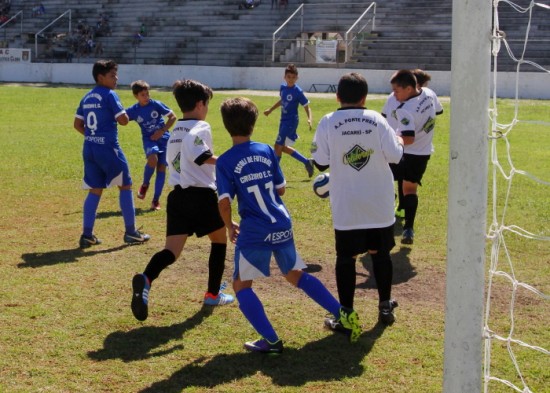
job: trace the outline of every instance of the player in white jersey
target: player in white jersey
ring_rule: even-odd
[[[400,104],[393,110],[385,107],[384,112],[388,117],[388,121],[403,138],[405,145],[405,153],[402,160],[397,167],[392,168],[395,178],[403,183],[399,188],[402,193],[401,207],[405,210],[405,220],[401,242],[405,244],[412,244],[414,240],[414,224],[418,203],[417,189],[421,182],[424,173],[433,150],[433,134],[436,118],[436,103],[426,90],[419,87],[413,71],[407,70],[399,70],[391,78],[393,94],[391,101],[395,100]]]
[[[173,129],[168,142],[167,159],[169,166],[169,184],[175,187],[167,197],[167,223],[165,248],[153,256],[142,274],[136,274],[132,281],[133,291],[131,306],[134,316],[139,320],[145,320],[148,315],[148,301],[150,286],[165,268],[175,262],[180,255],[188,238],[194,234],[198,237],[207,235],[211,242],[211,247],[208,265],[208,288],[204,298],[204,304],[214,306],[228,304],[234,302],[234,297],[222,292],[221,284],[225,263],[227,240],[224,223],[218,211],[215,178],[215,166],[217,159],[213,151],[211,129],[205,119],[208,112],[208,106],[213,94],[209,87],[193,80],[179,80],[174,83],[173,94],[183,114],[183,119],[178,120]]]
[[[129,119],[115,91],[118,79],[118,66],[113,60],[97,60],[94,65],[92,72],[96,85],[92,90],[88,92],[80,102],[76,112],[73,125],[76,130],[84,136],[83,154],[84,168],[83,188],[89,190],[83,206],[83,232],[79,241],[79,247],[83,249],[102,243],[93,232],[98,206],[104,189],[115,185],[119,187],[120,194],[119,201],[125,225],[124,243],[137,244],[149,240],[150,236],[137,230],[135,224],[135,211],[129,165],[119,144],[117,125],[128,125]]]
[[[426,72],[420,69],[414,69],[413,72],[417,80],[418,88],[432,98],[437,116],[443,113],[443,108],[435,92],[427,87],[428,83],[431,79],[431,76]],[[382,115],[387,118],[388,122],[396,130],[398,126],[395,111],[402,104],[395,97],[393,91],[389,96],[382,110]],[[394,178],[397,182],[398,202],[395,212],[396,217],[403,219],[405,216],[403,188],[403,179],[399,178],[399,169],[398,164],[389,164],[394,174]]]
[[[386,120],[379,113],[365,108],[368,85],[364,77],[357,73],[348,73],[340,79],[337,90],[337,98],[341,105],[340,109],[323,117],[319,122],[312,144],[312,151],[315,164],[320,171],[330,168],[330,200],[336,243],[336,281],[341,304],[347,307],[353,308],[356,279],[356,260],[358,255],[368,252],[372,256],[374,275],[377,283],[379,299],[379,320],[386,325],[394,322],[393,309],[397,306],[397,302],[391,298],[391,287],[393,270],[390,252],[395,244],[393,233],[394,218],[393,177],[388,164],[400,162],[403,152],[403,139],[397,136]],[[333,330],[342,331],[342,326],[331,317],[324,322],[326,326]]]
[[[343,308],[317,278],[302,270],[306,266],[298,254],[295,247],[290,216],[281,198],[285,191],[285,180],[274,149],[265,144],[251,141],[251,137],[258,115],[256,104],[245,98],[226,99],[222,104],[221,111],[224,124],[232,138],[233,146],[219,157],[216,166],[220,213],[224,221],[231,241],[236,242],[234,280],[233,285],[242,313],[262,337],[258,340],[245,343],[245,348],[251,351],[276,354],[283,351],[283,344],[266,315],[262,303],[251,287],[254,279],[270,275],[270,260],[273,255],[282,273],[289,282],[303,291],[349,329],[351,343],[358,339],[361,331],[356,313],[351,309]],[[231,201],[236,197],[238,201],[238,211],[241,218],[240,226],[232,221]]]

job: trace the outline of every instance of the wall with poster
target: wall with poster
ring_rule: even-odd
[[[19,63],[23,62],[30,63],[31,59],[31,49],[15,48],[0,48],[0,62]]]

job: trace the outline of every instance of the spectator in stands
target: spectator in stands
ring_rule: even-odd
[[[35,5],[32,9],[32,14],[31,12],[32,17],[45,14],[46,10],[44,5],[42,4],[44,3],[42,3]]]
[[[133,44],[135,47],[139,46],[143,39],[142,35],[138,32],[136,32],[133,38]]]
[[[145,24],[146,23],[142,23],[140,27],[140,33],[142,37],[146,37],[147,35],[147,28]]]

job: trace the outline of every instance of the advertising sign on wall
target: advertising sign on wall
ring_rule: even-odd
[[[23,62],[30,63],[31,59],[31,49],[15,48],[0,48],[0,62],[7,62],[16,63]]]

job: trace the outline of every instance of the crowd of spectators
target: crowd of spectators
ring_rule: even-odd
[[[0,4],[0,26],[9,20],[9,16],[11,9],[11,0],[3,0]]]

